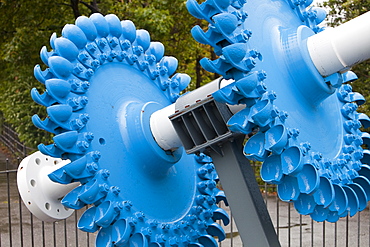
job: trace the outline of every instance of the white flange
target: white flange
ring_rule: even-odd
[[[29,211],[39,219],[43,221],[52,222],[68,218],[74,211],[73,209],[65,208],[61,203],[61,199],[70,191],[79,185],[79,183],[74,183],[66,185],[56,183],[50,180],[48,176],[50,173],[71,162],[44,155],[38,151],[22,160],[18,168],[17,177],[17,184],[19,192],[24,203],[27,207]]]

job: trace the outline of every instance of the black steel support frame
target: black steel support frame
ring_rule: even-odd
[[[232,115],[227,105],[216,101],[210,97],[177,113],[169,117],[184,146],[187,153],[193,153],[197,154],[203,152],[211,157],[215,166],[237,225],[244,246],[275,247],[279,247],[280,244],[272,222],[255,177],[254,171],[249,162],[243,155],[243,149],[244,135],[232,133],[227,127],[227,122]]]

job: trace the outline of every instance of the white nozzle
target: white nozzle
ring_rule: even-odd
[[[370,12],[368,12],[356,18],[337,27],[325,30],[308,38],[307,43],[309,54],[316,68],[322,76],[327,76],[337,72],[341,72],[347,70],[354,65],[364,61],[370,58]]]

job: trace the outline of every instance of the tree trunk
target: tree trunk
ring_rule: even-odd
[[[200,59],[202,58],[198,55],[196,59],[196,64],[195,68],[196,72],[196,88],[199,88],[201,85],[202,80],[201,69],[202,69],[200,63]]]
[[[81,14],[79,10],[79,0],[71,0],[71,5],[75,19],[77,19],[80,15],[81,17]]]

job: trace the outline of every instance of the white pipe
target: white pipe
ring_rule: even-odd
[[[175,113],[175,104],[172,104],[153,113],[150,118],[150,126],[152,134],[155,140],[160,147],[165,150],[174,150],[182,146],[182,144],[169,118],[169,117]]]
[[[325,30],[308,38],[307,45],[310,56],[316,68],[322,76],[327,76],[337,72],[341,72],[347,70],[354,65],[364,61],[370,58],[370,11],[360,16],[337,27]]]

